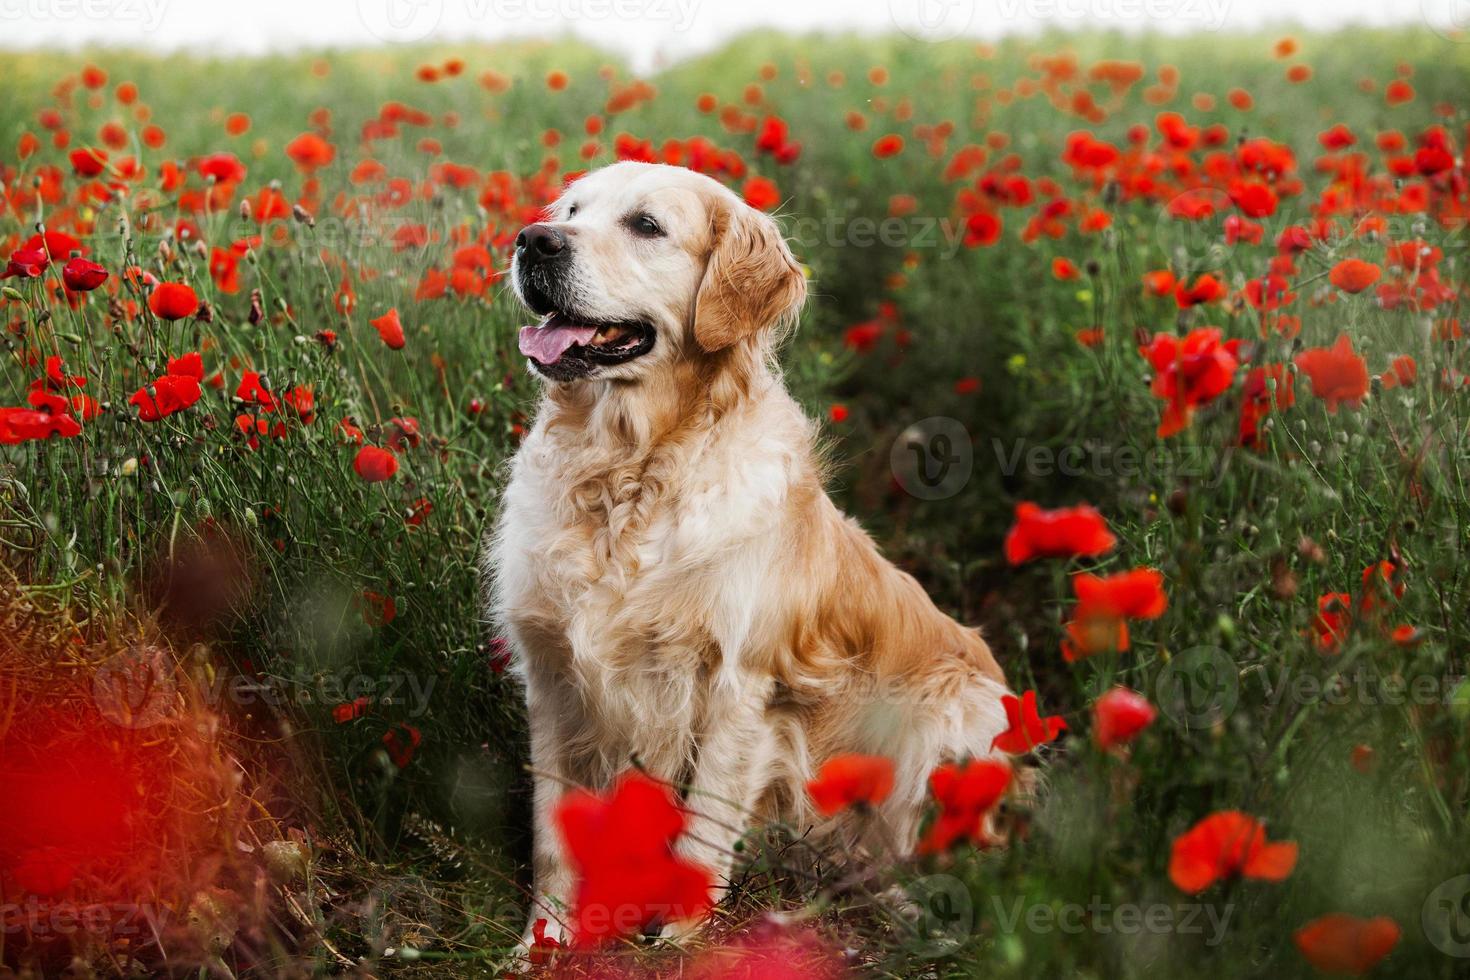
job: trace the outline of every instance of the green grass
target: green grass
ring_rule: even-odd
[[[832,491],[952,613],[984,626],[1015,689],[1039,689],[1044,711],[1064,714],[1074,734],[1047,757],[1045,783],[1026,838],[1003,850],[891,870],[962,899],[961,949],[922,943],[848,894],[821,918],[873,970],[896,976],[1292,975],[1310,972],[1289,934],[1327,911],[1393,916],[1404,933],[1382,974],[1451,977],[1463,963],[1426,939],[1419,916],[1435,886],[1469,870],[1465,693],[1468,391],[1435,383],[1443,371],[1467,372],[1463,346],[1431,339],[1435,322],[1462,315],[1465,231],[1396,215],[1390,238],[1418,234],[1440,246],[1456,298],[1431,314],[1414,315],[1330,290],[1325,271],[1349,253],[1381,262],[1381,241],[1322,244],[1298,259],[1302,347],[1324,346],[1345,331],[1378,376],[1396,353],[1416,356],[1420,382],[1329,416],[1304,379],[1258,451],[1233,448],[1240,383],[1166,441],[1135,335],[1214,323],[1234,338],[1257,339],[1254,311],[1221,305],[1186,313],[1139,290],[1143,271],[1217,272],[1234,287],[1263,272],[1272,237],[1324,187],[1316,134],[1342,121],[1375,161],[1374,133],[1444,123],[1464,151],[1470,48],[1419,30],[1306,36],[1298,58],[1274,60],[1269,37],[1055,37],[1002,43],[983,58],[972,43],[759,34],[656,75],[657,98],[607,120],[602,164],[618,131],[654,141],[705,136],[777,182],[813,297],[784,358],[791,387],[815,415],[845,404],[849,419],[828,426],[840,467]],[[603,53],[566,43],[213,60],[114,53],[4,55],[0,166],[10,192],[65,155],[49,145],[23,163],[14,148],[44,106],[61,105],[76,147],[116,116],[156,184],[160,162],[228,149],[250,169],[230,206],[197,222],[211,246],[257,233],[237,204],[274,180],[295,201],[304,181],[282,149],[327,107],[338,157],[321,172],[316,228],[292,221],[241,264],[241,291],[222,294],[191,247],[159,249],[177,215],[174,195],[131,196],[98,209],[0,211],[5,255],[41,221],[92,222],[91,258],[193,284],[215,312],[211,323],[111,317],[100,293],[75,310],[22,281],[0,310],[10,324],[0,403],[18,406],[37,371],[25,354],[59,353],[109,408],[77,438],[0,449],[3,548],[17,600],[63,610],[96,642],[128,625],[166,640],[195,676],[252,676],[284,695],[282,705],[223,704],[229,727],[271,773],[273,818],[320,841],[316,882],[302,892],[333,949],[379,958],[385,945],[422,945],[432,969],[487,969],[517,934],[528,837],[522,720],[514,687],[493,670],[474,564],[508,460],[535,396],[512,339],[523,315],[500,283],[478,298],[412,299],[425,268],[447,264],[451,232],[512,234],[558,180],[520,185],[521,208],[480,209],[475,191],[443,187],[365,220],[331,218],[361,152],[356,135],[389,99],[429,111],[435,124],[380,143],[372,156],[417,187],[438,159],[531,179],[550,153],[559,173],[582,168],[583,122],[607,101]],[[1307,189],[1270,220],[1266,246],[1222,247],[1217,219],[1198,228],[1166,220],[1159,205],[1084,193],[1060,158],[1066,133],[1084,127],[1115,143],[1166,108],[1241,135],[1288,143]],[[1066,665],[1057,650],[1072,596],[1060,562],[1007,568],[1000,546],[1016,500],[1097,504],[1121,540],[1107,571],[1149,564],[1165,572],[1171,607],[1160,621],[1136,624],[1131,652]],[[1008,212],[1000,246],[968,250],[922,230],[958,216],[942,167],[956,147],[1004,132],[1030,180],[1047,177],[1114,216],[1108,233],[1019,242],[1033,206]],[[1170,841],[1210,810],[1244,808],[1302,847],[1300,864],[1286,883],[1234,882],[1199,899],[1229,924],[1219,937],[1166,876]],[[1116,682],[1158,698],[1172,662],[1196,647],[1221,652],[1239,686],[1236,708],[1200,729],[1158,720],[1123,759],[1089,745],[1089,703]],[[1305,639],[1319,594],[1358,591],[1363,567],[1397,554],[1408,586],[1392,620],[1420,628],[1423,642],[1405,650],[1362,628],[1330,659]],[[1138,59],[1150,74],[1096,127],[1054,109],[1043,95],[1002,103],[994,93],[1041,74],[1035,56],[1065,49],[1085,68],[1102,57]],[[895,487],[888,450],[904,429],[934,415],[957,419],[971,437],[975,472],[958,494],[926,503]],[[252,451],[234,434],[231,395],[243,369],[265,372],[275,391],[311,384],[317,417]],[[172,356],[203,347],[207,373],[223,370],[226,386],[162,423],[134,421],[125,400]],[[336,423],[352,416],[377,443],[406,415],[425,433],[392,482],[359,481]],[[704,91],[757,115],[780,114],[804,148],[796,165],[780,167],[694,105]],[[206,540],[243,559],[232,589],[209,604],[174,569]],[[1443,704],[1399,705],[1383,693],[1326,699],[1319,682],[1341,677],[1373,688],[1387,678],[1426,678]],[[332,719],[342,679],[417,686],[344,725]],[[842,337],[890,301],[912,342],[855,354]],[[861,245],[857,221],[881,221],[898,193],[917,199],[902,241]],[[111,91],[132,80],[169,142],[149,151]],[[1174,927],[1122,935],[1101,904],[1167,909]],[[100,106],[52,89],[90,59],[111,75]],[[293,954],[335,962],[305,929],[273,932],[277,967]],[[381,750],[384,734],[404,722],[420,730],[423,744],[401,770]],[[742,915],[766,900],[797,905],[776,866],[755,877]],[[367,322],[392,306],[403,314],[408,346],[390,352]],[[1180,67],[1178,95],[1160,107],[1139,98],[1164,64]],[[395,250],[389,235],[404,223],[423,223],[437,237],[427,249]],[[956,126],[945,153],[932,158],[912,129],[948,120]],[[430,85],[413,80],[415,67],[463,57],[465,74]],[[1417,99],[1387,108],[1381,87],[1409,64]],[[1038,922],[1067,904],[1092,908],[1075,932]],[[397,617],[371,626],[362,593],[393,596]],[[908,138],[901,156],[875,161],[870,145],[888,131]],[[1025,460],[1070,449],[1087,450],[1062,474]],[[1293,342],[1275,337],[1259,344],[1255,363],[1290,360]],[[354,271],[356,309],[335,309],[341,262]],[[402,922],[360,912],[383,896],[403,898]],[[741,100],[766,62],[778,69],[754,108]],[[1055,255],[1085,269],[1075,282],[1052,279]],[[476,84],[488,68],[515,80],[502,94]],[[1239,112],[1224,98],[1237,85],[1251,91],[1256,108]],[[226,136],[229,112],[250,114],[250,132]],[[1289,85],[1285,65],[1310,63],[1312,81]],[[1369,773],[1348,763],[1358,744],[1375,750]],[[1107,336],[1091,351],[1073,333],[1095,325]],[[417,526],[402,518],[422,498],[433,511]],[[542,83],[554,68],[571,76],[564,93]],[[311,338],[324,328],[340,334],[335,353]],[[872,120],[861,134],[843,123],[854,109]],[[440,141],[442,157],[415,148],[422,135]],[[1214,95],[1215,109],[1191,108],[1194,92]],[[266,317],[250,322],[253,289]]]

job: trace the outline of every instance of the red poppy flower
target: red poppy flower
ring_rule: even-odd
[[[309,172],[332,162],[335,156],[335,147],[316,133],[306,132],[297,137],[286,145],[285,151],[301,170]]]
[[[1242,213],[1251,218],[1259,218],[1269,216],[1276,211],[1278,200],[1274,191],[1264,183],[1254,182],[1240,182],[1233,186],[1230,192],[1231,200]]]
[[[336,705],[333,709],[333,719],[336,724],[343,724],[362,717],[366,711],[369,704],[369,697],[361,696],[353,701]]]
[[[1238,363],[1239,340],[1222,342],[1220,328],[1206,327],[1193,330],[1183,338],[1167,333],[1156,333],[1148,347],[1139,349],[1156,371],[1151,387],[1152,394],[1167,402],[1156,434],[1162,438],[1173,435],[1190,425],[1195,409],[1214,400],[1231,385]]]
[[[1271,364],[1254,368],[1249,371],[1242,386],[1242,401],[1239,428],[1239,440],[1242,445],[1253,446],[1258,445],[1261,424],[1271,412],[1285,409],[1295,403],[1295,378],[1289,366],[1284,364]],[[1273,391],[1268,383],[1273,381],[1275,386]]]
[[[0,445],[14,445],[33,440],[44,440],[54,435],[63,438],[74,437],[81,434],[81,427],[77,420],[69,414],[22,408],[0,408]]]
[[[1116,537],[1108,530],[1106,522],[1095,508],[1085,505],[1048,511],[1031,502],[1017,504],[1014,523],[1003,544],[1008,563],[1016,565],[1035,558],[1048,557],[1091,557],[1110,551],[1116,545]]]
[[[1417,363],[1413,357],[1408,355],[1401,355],[1392,361],[1389,370],[1382,375],[1382,385],[1385,390],[1390,390],[1396,387],[1411,387],[1417,382]]]
[[[1052,260],[1051,271],[1054,278],[1063,281],[1072,280],[1078,278],[1080,274],[1078,267],[1069,259],[1065,257],[1057,257]]]
[[[1305,957],[1316,969],[1329,973],[1361,975],[1369,971],[1395,948],[1400,938],[1401,929],[1393,919],[1383,916],[1367,919],[1335,912],[1315,919],[1293,932],[1294,942]]]
[[[406,768],[411,762],[416,750],[422,742],[421,733],[416,727],[405,723],[400,723],[383,734],[382,743],[395,766],[400,769]]]
[[[1349,593],[1326,593],[1318,598],[1318,609],[1312,620],[1312,629],[1318,649],[1323,653],[1332,654],[1337,653],[1350,628],[1352,619],[1351,613],[1352,601]]]
[[[63,268],[62,275],[66,288],[74,292],[86,292],[98,288],[108,277],[108,271],[99,264],[79,256],[70,259]]]
[[[1369,391],[1369,375],[1365,358],[1354,353],[1350,337],[1343,333],[1331,348],[1311,348],[1297,355],[1293,363],[1311,379],[1313,394],[1325,401],[1328,412],[1335,414],[1340,403],[1356,409]]]
[[[1207,816],[1174,841],[1169,866],[1170,880],[1186,894],[1198,894],[1216,882],[1237,875],[1255,879],[1281,881],[1290,875],[1297,860],[1297,845],[1293,842],[1267,843],[1264,827],[1254,818],[1239,811],[1220,811]]]
[[[362,594],[361,612],[363,620],[369,627],[376,628],[385,626],[393,622],[397,615],[397,608],[396,601],[393,596],[369,590],[365,590]]]
[[[1258,244],[1263,240],[1265,229],[1263,225],[1249,220],[1238,215],[1233,214],[1226,217],[1223,223],[1226,245],[1232,245],[1242,242],[1250,244]]]
[[[991,747],[1010,754],[1023,754],[1038,746],[1054,740],[1068,726],[1060,716],[1039,717],[1036,691],[1026,691],[1020,699],[1008,694],[1002,697],[1002,705],[1005,710],[1009,728],[994,738]]]
[[[549,963],[556,950],[562,949],[562,943],[555,938],[546,934],[549,924],[546,918],[537,918],[533,924],[532,931],[532,941],[527,958],[531,966],[543,966]]]
[[[0,279],[15,277],[24,278],[35,278],[41,276],[50,261],[43,250],[36,248],[22,248],[14,251],[9,258],[4,272],[0,274]]]
[[[394,476],[398,469],[398,460],[392,452],[375,446],[363,446],[358,452],[353,463],[354,470],[361,478],[370,483],[382,482]]]
[[[165,282],[155,286],[148,299],[149,306],[155,315],[162,319],[172,321],[191,316],[196,313],[199,307],[199,302],[192,288],[186,284]]]
[[[1174,294],[1177,306],[1182,309],[1223,299],[1229,290],[1217,278],[1209,274],[1202,274],[1191,285],[1182,280],[1175,285]]]
[[[1399,565],[1387,560],[1382,560],[1366,567],[1362,574],[1362,594],[1359,606],[1360,613],[1366,616],[1390,608],[1405,594],[1406,586]]]
[[[824,763],[815,779],[807,783],[807,788],[818,811],[827,817],[856,805],[876,805],[888,797],[894,786],[894,762],[887,757],[849,754],[834,757]]]
[[[172,358],[168,361],[166,374],[173,376],[192,378],[201,382],[204,376],[204,370],[201,353],[195,352],[189,352],[177,358]]]
[[[194,167],[201,176],[212,179],[218,184],[236,183],[243,180],[247,173],[247,168],[233,153],[220,152],[203,156],[194,162]]]
[[[1154,619],[1162,615],[1167,608],[1167,596],[1162,588],[1163,576],[1157,569],[1137,568],[1132,570],[1102,577],[1087,573],[1080,573],[1072,577],[1072,584],[1078,600],[1078,615],[1136,619]]]
[[[397,309],[392,307],[388,312],[377,318],[370,321],[371,325],[376,329],[383,343],[393,350],[399,350],[405,347],[406,341],[404,332]]]
[[[905,144],[902,136],[895,134],[887,134],[875,141],[872,147],[872,153],[875,158],[884,159],[894,156],[901,152]]]
[[[154,422],[190,407],[202,397],[202,390],[197,379],[182,375],[167,374],[135,392],[128,403],[137,407],[139,420],[146,422]]]
[[[97,177],[102,174],[105,169],[108,156],[107,151],[94,147],[73,149],[69,155],[69,160],[76,174],[81,177],[89,179]]]
[[[963,243],[966,247],[989,246],[997,242],[1003,229],[1003,224],[1000,218],[989,212],[980,211],[970,214],[966,220]]]
[[[1130,634],[1126,620],[1117,617],[1089,616],[1075,618],[1064,625],[1065,634],[1061,643],[1061,650],[1066,661],[1070,663],[1102,653],[1118,653],[1130,649]]]
[[[278,406],[277,399],[264,385],[258,372],[252,371],[243,372],[242,377],[234,396],[247,404],[256,405],[268,412],[274,412]]]
[[[941,809],[916,848],[918,854],[931,854],[945,851],[961,839],[984,843],[984,821],[987,815],[998,803],[1009,786],[1012,776],[1012,768],[1004,760],[978,759],[963,764],[947,763],[936,768],[929,777],[930,792]]]
[[[1346,292],[1355,294],[1369,288],[1381,278],[1381,270],[1378,265],[1355,258],[1348,258],[1337,263],[1330,271],[1329,278],[1333,285]]]
[[[1123,687],[1114,687],[1099,698],[1094,706],[1094,739],[1099,748],[1106,750],[1130,742],[1156,719],[1156,711],[1146,698],[1134,691]]]
[[[685,829],[685,816],[668,788],[642,773],[632,772],[620,777],[602,797],[585,790],[572,790],[555,806],[554,818],[576,878],[573,900],[573,932],[578,946],[597,946],[656,924],[696,919],[712,907],[712,876],[707,870],[675,854],[674,844]]]
[[[1143,277],[1144,289],[1154,296],[1161,297],[1168,295],[1176,288],[1176,278],[1173,272],[1167,268],[1146,273]]]
[[[780,197],[779,192],[774,182],[766,178],[758,176],[753,176],[746,180],[742,188],[743,198],[748,205],[762,211],[768,211],[779,203]]]

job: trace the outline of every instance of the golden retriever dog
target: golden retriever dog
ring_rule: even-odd
[[[927,775],[944,760],[991,755],[991,740],[1005,728],[1003,674],[982,637],[939,611],[914,579],[884,560],[869,537],[825,495],[817,426],[786,392],[774,353],[806,297],[805,278],[774,221],[714,180],[681,167],[625,162],[594,171],[568,186],[543,222],[524,228],[516,242],[512,278],[518,297],[543,320],[520,331],[520,350],[545,383],[535,421],[517,452],[486,558],[493,618],[513,648],[514,670],[525,686],[534,774],[534,919],[561,919],[573,884],[552,819],[555,803],[571,784],[600,788],[634,764],[684,790],[691,821],[682,846],[727,883],[735,844],[746,828],[765,822],[822,828],[804,786],[825,760],[842,753],[883,754],[896,762],[896,786],[878,811],[900,843],[912,845],[925,809]]]

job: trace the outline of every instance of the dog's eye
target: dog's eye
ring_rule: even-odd
[[[578,210],[577,205],[573,204],[568,207],[567,214],[568,219],[574,217]]]
[[[653,218],[647,215],[638,215],[631,222],[632,229],[639,234],[648,237],[656,237],[663,234],[661,227]]]

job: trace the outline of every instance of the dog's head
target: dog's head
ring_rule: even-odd
[[[805,280],[773,219],[749,206],[715,180],[681,167],[623,162],[596,171],[570,184],[550,211],[549,220],[523,228],[516,241],[511,280],[521,301],[544,320],[520,331],[520,349],[538,373],[558,383],[591,378],[636,382],[683,358],[707,357],[740,345],[762,346],[773,326],[796,313],[805,295]]]

